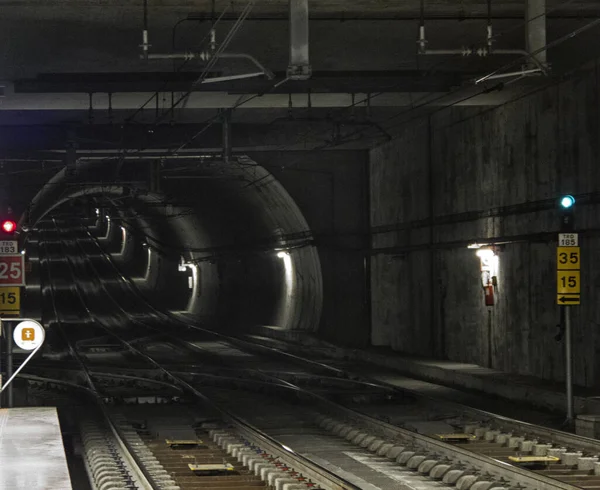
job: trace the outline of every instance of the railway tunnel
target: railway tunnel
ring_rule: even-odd
[[[33,287],[29,292],[30,308],[36,304],[47,314],[52,306],[43,301],[43,290],[52,287],[42,252],[55,216],[61,216],[63,231],[74,233],[74,243],[94,239],[99,246],[97,253],[104,252],[127,280],[149,300],[160,308],[213,328],[232,330],[258,325],[274,325],[291,330],[315,331],[319,324],[322,300],[322,283],[320,263],[312,232],[297,204],[273,175],[251,159],[228,164],[212,157],[191,162],[179,161],[165,167],[160,189],[151,190],[147,184],[151,179],[152,165],[147,161],[122,166],[122,185],[103,184],[114,172],[116,166],[104,162],[83,164],[72,176],[62,170],[46,184],[34,198],[21,227],[32,230],[24,241],[26,253],[37,266],[32,272],[30,284],[40,283],[42,293],[36,302]],[[148,175],[148,182],[132,182],[141,175]],[[83,295],[88,294],[87,285],[81,285]],[[89,294],[96,292],[93,286]]]
[[[340,1],[334,0],[61,0],[17,0],[3,3],[0,18],[0,292],[0,489],[123,490],[273,489],[278,490],[384,490],[397,488],[487,490],[600,489],[600,378],[598,292],[600,109],[600,13],[597,0]]]

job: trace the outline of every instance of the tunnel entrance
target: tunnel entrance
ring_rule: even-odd
[[[289,330],[313,331],[317,329],[322,308],[322,284],[320,263],[312,233],[299,208],[282,185],[264,168],[248,158],[239,158],[228,163],[209,157],[195,157],[157,162],[139,159],[125,160],[89,159],[79,162],[75,171],[60,170],[42,189],[33,200],[22,221],[27,253],[38,259],[31,276],[38,277],[42,292],[49,287],[48,281],[68,282],[69,278],[43,271],[54,260],[91,261],[91,265],[82,268],[76,280],[82,295],[95,295],[101,287],[118,302],[124,284],[134,289],[150,304],[170,314],[219,330],[241,330],[258,325],[270,325]],[[38,302],[33,294],[29,297],[48,318],[56,314],[44,302],[49,296],[40,295]],[[122,316],[128,314],[127,305],[119,302]]]

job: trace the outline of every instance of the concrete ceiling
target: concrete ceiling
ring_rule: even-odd
[[[141,12],[141,0],[58,0],[51,2],[43,0],[13,0],[2,5],[3,15],[32,15],[49,14],[52,18],[63,17],[87,17],[91,15],[111,16],[117,13]],[[326,14],[353,14],[359,16],[416,16],[420,10],[420,0],[312,0],[309,5],[313,15]],[[487,0],[425,0],[426,15],[439,16],[481,16],[487,14]],[[153,12],[163,14],[182,13],[211,13],[213,1],[209,0],[149,0],[149,6]],[[547,5],[553,15],[597,15],[600,8],[595,0],[548,0]],[[287,15],[288,0],[256,0],[252,15],[269,14]],[[509,16],[518,16],[524,12],[524,0],[493,0],[492,7],[494,15]],[[242,0],[215,0],[215,11],[220,12],[229,9],[234,11],[242,9],[246,2]]]
[[[112,148],[124,139],[114,124],[150,124],[155,134],[162,132],[161,124],[184,128],[189,124],[193,135],[206,120],[214,124],[218,109],[240,106],[233,114],[233,122],[241,125],[244,145],[284,147],[286,139],[303,125],[313,134],[353,132],[357,122],[373,129],[374,139],[366,139],[361,147],[369,147],[388,137],[386,123],[450,105],[497,105],[540,88],[565,72],[600,55],[597,39],[600,28],[587,30],[547,51],[552,75],[522,80],[509,86],[495,81],[476,86],[473,81],[483,75],[520,69],[527,59],[516,55],[474,56],[420,56],[416,48],[420,0],[310,1],[312,80],[274,85],[284,79],[289,55],[287,0],[259,0],[226,51],[249,53],[275,73],[275,80],[257,79],[195,86],[189,97],[184,97],[205,66],[202,62],[145,61],[140,59],[143,0],[14,0],[3,3],[0,21],[0,80],[4,80],[5,95],[0,101],[0,126],[15,126],[0,136],[0,155],[33,150],[64,149],[67,132],[85,134],[85,141],[93,141],[89,127],[94,126]],[[168,53],[202,49],[210,24],[212,1],[148,0],[151,52]],[[485,45],[487,0],[425,0],[428,48],[452,49]],[[558,40],[592,22],[600,13],[598,1],[548,0],[548,43]],[[524,0],[492,1],[495,49],[525,49]],[[215,1],[215,11],[226,15],[217,27],[218,41],[223,39],[247,1]],[[221,61],[210,74],[220,76],[256,71],[250,63]],[[36,126],[36,144],[27,134],[30,127]],[[307,149],[321,146],[303,141],[300,146]],[[172,102],[183,98],[183,102],[171,111]],[[210,147],[218,147],[218,142],[202,141]],[[79,145],[93,150],[91,142]],[[172,142],[170,130],[164,140]]]

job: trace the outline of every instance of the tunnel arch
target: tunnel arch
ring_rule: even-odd
[[[96,203],[109,210],[116,231],[103,241],[103,248],[110,253],[115,263],[143,294],[175,313],[217,328],[238,329],[256,325],[271,325],[290,330],[316,331],[320,320],[322,304],[322,282],[319,258],[311,231],[300,209],[286,190],[265,168],[246,157],[231,162],[163,161],[161,169],[161,189],[149,190],[148,186],[127,183],[149,174],[149,162],[125,162],[118,182],[114,179],[114,165],[101,162],[80,160],[76,171],[61,170],[38,192],[21,221],[26,241],[40,221],[59,211],[63,212],[74,201]],[[189,284],[194,284],[184,306],[169,291],[176,283],[181,291],[182,263]],[[143,245],[149,250],[143,266],[140,251]],[[93,231],[99,236],[102,226],[101,222]],[[145,267],[146,275],[139,274]],[[121,225],[127,233],[119,231]],[[128,243],[122,243],[124,235]]]

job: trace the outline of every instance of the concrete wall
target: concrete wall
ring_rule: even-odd
[[[323,310],[319,331],[322,336],[346,345],[367,346],[369,339],[369,320],[367,294],[368,285],[366,281],[363,250],[368,246],[366,231],[368,227],[368,179],[367,171],[368,153],[359,151],[329,151],[325,152],[274,152],[254,153],[250,155],[256,162],[264,166],[281,182],[303,213],[316,239],[323,276]]]
[[[600,289],[599,193],[600,173],[597,169],[600,136],[599,69],[595,63],[562,82],[493,110],[451,108],[407,126],[400,138],[371,152],[371,214],[374,255],[372,274],[372,344],[388,346],[405,353],[468,362],[557,381],[564,378],[563,343],[554,340],[560,315],[555,296],[555,246],[559,222],[555,199],[564,192],[577,196],[577,225],[582,233],[582,306],[574,308],[575,382],[588,387],[598,383],[599,359],[596,355],[600,314],[594,304]],[[466,244],[486,240],[510,242],[501,247],[497,306],[486,308],[479,277],[479,260]]]

